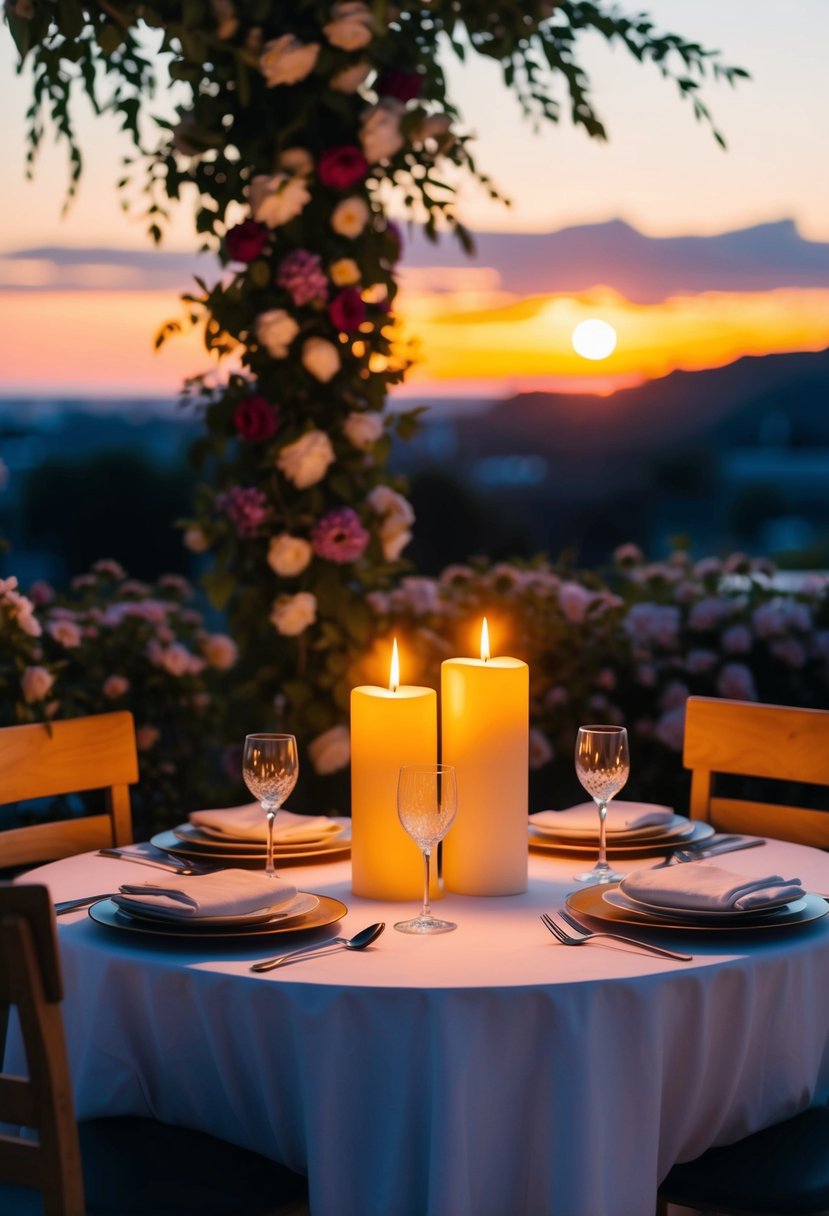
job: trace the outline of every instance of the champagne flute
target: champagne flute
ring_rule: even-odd
[[[453,923],[435,918],[432,914],[430,903],[431,852],[435,845],[444,838],[454,820],[457,809],[457,786],[454,766],[444,764],[404,765],[399,772],[397,801],[399,819],[406,832],[421,849],[424,860],[424,888],[423,907],[415,918],[394,924],[394,928],[401,932],[413,934],[432,934],[449,932],[458,927]]]
[[[273,859],[273,833],[274,821],[277,811],[296,785],[299,767],[296,737],[290,734],[257,733],[246,736],[243,755],[242,774],[247,788],[259,802],[267,817],[267,854],[265,872],[270,877],[276,876]]]
[[[619,881],[623,876],[614,871],[606,860],[606,820],[608,803],[624,786],[628,779],[630,767],[627,731],[622,727],[607,724],[579,727],[575,750],[575,766],[579,781],[596,803],[599,816],[599,852],[597,864],[590,870],[575,876],[577,881],[592,884]]]

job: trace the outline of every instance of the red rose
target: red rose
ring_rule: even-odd
[[[363,180],[368,171],[369,165],[360,148],[353,145],[344,145],[339,147],[328,149],[320,156],[317,167],[318,176],[323,185],[334,190],[347,191]]]
[[[354,288],[345,288],[332,300],[328,307],[328,313],[332,323],[338,331],[351,332],[358,330],[366,315],[365,306],[358,290]]]
[[[247,219],[227,232],[225,238],[225,247],[228,255],[231,260],[245,263],[249,263],[259,256],[262,252],[269,239],[269,231],[267,226],[251,219]]]
[[[250,442],[257,443],[265,442],[276,433],[279,423],[279,412],[276,406],[269,402],[262,395],[256,394],[241,400],[235,408],[233,421],[239,435]]]
[[[393,68],[386,71],[376,84],[376,91],[380,97],[388,97],[396,99],[404,104],[421,96],[423,89],[423,77],[417,72]]]

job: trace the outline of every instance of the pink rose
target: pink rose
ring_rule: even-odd
[[[42,666],[26,667],[21,678],[21,686],[25,702],[31,704],[45,699],[55,682],[55,676]]]
[[[242,438],[254,443],[266,442],[276,433],[279,423],[279,410],[261,394],[254,394],[240,401],[236,406],[233,419],[236,430]]]
[[[328,188],[340,191],[350,190],[365,178],[369,168],[367,160],[359,147],[352,145],[344,145],[323,151],[319,159],[317,170],[321,183]]]
[[[102,690],[105,697],[111,700],[115,700],[126,694],[129,691],[130,683],[128,679],[118,674],[108,676],[104,683]]]

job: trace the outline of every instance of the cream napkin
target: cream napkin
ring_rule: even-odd
[[[225,836],[230,840],[267,842],[267,823],[266,816],[258,802],[239,807],[191,812],[188,819],[192,824]],[[281,809],[277,812],[274,827],[274,841],[294,844],[315,843],[332,838],[342,833],[343,827],[325,816],[305,816]]]
[[[778,875],[747,878],[716,866],[700,862],[661,869],[636,871],[626,876],[620,883],[620,889],[633,899],[668,908],[718,911],[760,909],[767,905],[796,900],[806,894],[798,878],[786,879]]]
[[[225,869],[214,873],[191,876],[176,875],[164,880],[150,880],[141,884],[124,884],[113,898],[115,903],[125,910],[188,920],[209,917],[222,917],[250,915],[261,911],[263,916],[269,911],[275,912],[287,906],[295,899],[297,892],[294,885],[280,878],[269,877],[263,873],[237,869]]]
[[[635,829],[669,823],[675,816],[671,808],[654,804],[615,800],[608,805],[606,827],[608,833],[631,831]],[[560,811],[547,810],[530,815],[530,823],[532,827],[555,834],[563,831],[575,833],[580,832],[598,835],[599,822],[596,804],[591,801]]]

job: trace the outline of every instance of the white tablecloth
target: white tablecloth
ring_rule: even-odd
[[[290,868],[301,889],[335,895],[350,909],[338,929],[350,934],[371,921],[386,920],[387,932],[364,954],[342,952],[257,976],[247,969],[251,960],[278,952],[273,938],[238,944],[171,944],[97,926],[82,911],[58,919],[66,989],[64,1013],[79,1118],[131,1112],[200,1128],[309,1173],[312,1216],[652,1216],[656,1186],[674,1162],[737,1138],[829,1096],[829,918],[796,931],[763,933],[740,939],[707,931],[659,939],[695,954],[690,964],[647,957],[616,945],[569,949],[556,944],[537,918],[572,888],[578,860],[531,855],[529,892],[506,898],[445,897],[435,907],[460,926],[455,933],[424,939],[395,933],[391,923],[415,911],[408,905],[378,904],[351,896],[348,862]],[[26,879],[47,882],[56,900],[116,888],[119,883],[147,878],[151,870],[85,855],[42,867]],[[829,892],[829,855],[778,842],[727,857],[721,862],[739,873],[799,875],[814,892]]]

